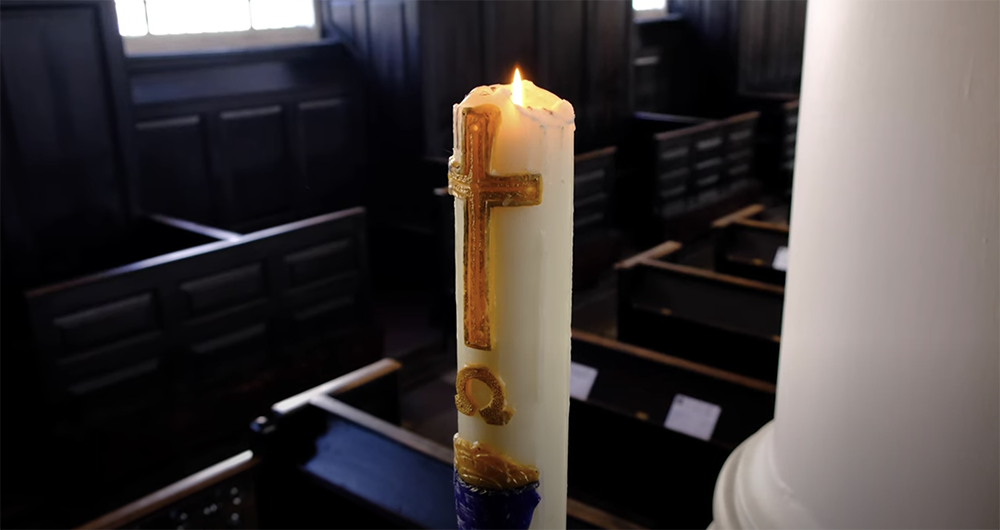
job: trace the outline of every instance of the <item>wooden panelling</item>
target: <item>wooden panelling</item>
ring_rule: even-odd
[[[375,122],[391,131],[385,142],[400,144],[400,152],[432,157],[448,156],[452,143],[452,107],[476,86],[510,82],[514,66],[522,66],[524,77],[570,101],[576,109],[579,152],[615,144],[619,123],[631,109],[631,41],[632,13],[629,3],[593,0],[543,1],[536,0],[415,2],[411,0],[331,0],[323,3],[329,34],[352,36],[355,49],[362,50],[362,39],[367,39],[363,52],[373,89],[389,114]],[[357,20],[362,12],[367,19],[364,25]],[[410,130],[419,132],[418,137],[409,138]],[[420,102],[412,98],[421,93]]]
[[[30,2],[4,2],[0,15],[2,48],[17,53],[6,53],[0,69],[4,130],[4,156],[13,158],[3,171],[4,194],[12,194],[3,211],[4,230],[17,255],[17,267],[29,278],[60,276],[75,268],[107,240],[121,235],[135,206],[132,200],[132,179],[135,174],[134,154],[129,123],[129,109],[120,42],[113,5],[102,2],[71,1],[53,5]]]
[[[803,0],[779,0],[766,2],[744,2],[740,4],[739,23],[739,84],[741,90],[760,92],[798,92],[801,79],[806,10],[807,2]]]
[[[509,0],[497,2],[483,2],[483,32],[485,73],[482,84],[511,83],[514,67],[520,67],[523,79],[538,79],[538,36],[535,31],[537,12],[536,2],[532,0]]]
[[[148,292],[122,300],[107,303],[55,318],[54,325],[59,331],[63,341],[69,350],[74,351],[114,339],[124,338],[155,329],[157,324],[152,297]]]
[[[301,194],[305,213],[317,215],[333,209],[352,207],[361,198],[363,179],[361,171],[364,154],[359,148],[359,140],[364,134],[363,116],[353,101],[342,98],[305,101],[298,104],[297,113],[298,134],[296,142],[308,191]]]
[[[364,17],[350,22],[358,29],[353,31],[359,36],[354,47],[363,66],[367,90],[371,102],[365,119],[369,126],[374,149],[396,153],[394,159],[418,153],[421,133],[419,122],[420,91],[413,88],[419,85],[414,72],[419,66],[418,50],[415,44],[418,3],[411,0],[374,0],[356,2],[354,6],[355,15]],[[395,162],[382,158],[377,164],[384,164],[390,174],[399,169]],[[383,198],[384,190],[380,190],[374,197]]]
[[[805,34],[806,0],[672,0],[670,10],[681,15],[692,30],[695,38],[686,47],[686,52],[696,58],[693,69],[679,71],[674,74],[676,82],[685,82],[681,77],[695,77],[696,95],[689,106],[669,108],[665,111],[691,113],[716,117],[740,108],[735,99],[738,91],[798,93],[802,75],[802,54]]]
[[[246,225],[262,219],[273,218],[290,213],[292,208],[292,193],[290,187],[295,185],[295,174],[291,158],[282,109],[277,106],[227,111],[220,114],[222,137],[221,150],[224,155],[234,208],[232,212],[231,226]]]
[[[182,283],[180,288],[186,296],[188,310],[191,315],[198,315],[213,311],[219,308],[247,302],[265,295],[265,289],[263,272],[260,262],[243,266],[230,270],[210,275]]]
[[[355,259],[353,246],[351,240],[340,240],[314,246],[285,256],[284,260],[289,272],[289,284],[294,287],[326,279],[332,276]]]
[[[197,115],[137,122],[136,129],[139,151],[140,168],[142,172],[141,193],[146,199],[146,207],[153,211],[164,212],[197,222],[211,222],[216,219],[213,211],[214,203],[211,193],[191,193],[191,190],[207,190],[213,187],[208,155],[205,148],[207,144],[202,119]]]
[[[383,82],[380,87],[385,98],[379,102],[390,113],[401,113],[407,110],[403,107],[407,99],[406,87],[407,75],[406,63],[407,59],[406,22],[407,3],[402,1],[385,0],[370,2],[368,6],[368,21],[371,38],[369,53],[372,59],[370,65],[375,75]]]
[[[564,0],[556,2],[539,2],[537,6],[537,20],[539,37],[537,41],[539,56],[538,63],[537,84],[545,88],[576,105],[582,104],[585,92],[584,81],[587,70],[586,57],[581,51],[585,50],[586,36],[581,30],[584,26],[587,3],[583,0]]]
[[[600,232],[613,227],[612,199],[614,192],[615,168],[614,164],[616,151],[614,147],[579,155],[575,161],[574,174],[574,242],[579,243]]]
[[[327,37],[335,37],[347,43],[357,53],[362,56],[367,55],[368,49],[367,8],[363,0],[321,0],[318,4],[322,27]]]
[[[325,43],[281,49],[202,54],[189,56],[131,58],[133,97],[141,120],[137,127],[142,147],[139,156],[150,178],[144,179],[143,204],[147,210],[245,232],[362,204],[365,180],[361,178],[360,163],[365,155],[366,138],[360,70],[344,44]],[[354,4],[346,4],[349,15]]]
[[[632,39],[632,9],[628,2],[591,1],[587,3],[585,34],[586,95],[582,105],[576,106],[578,147],[582,151],[617,144],[624,123],[631,111],[632,99],[631,91],[632,83],[631,53]]]
[[[622,187],[626,199],[619,202],[620,214],[636,236],[647,246],[668,237],[686,239],[707,233],[709,221],[756,198],[758,185],[753,181],[753,159],[758,112],[750,112],[720,120],[637,112],[630,126],[629,139],[622,147],[620,159],[626,175]]]
[[[483,38],[482,6],[480,2],[471,2],[447,0],[420,4],[420,33],[423,39],[420,51],[420,74],[419,81],[423,87],[423,99],[422,103],[424,143],[423,154],[433,157],[450,156],[452,144],[452,106],[462,100],[469,91],[480,85],[507,82],[505,78],[487,79],[483,61],[485,45]]]
[[[747,3],[734,0],[715,0],[711,1],[691,0],[671,0],[670,11],[679,14],[691,30],[694,38],[688,51],[692,58],[689,70],[681,70],[676,73],[683,76],[694,76],[697,88],[689,108],[670,110],[711,117],[719,117],[732,111],[738,84],[739,23],[740,9]]]
[[[787,174],[787,180],[790,184],[794,168],[795,154],[797,142],[797,135],[798,113],[799,102],[796,100],[782,106],[782,122],[780,144],[780,167],[781,171]]]

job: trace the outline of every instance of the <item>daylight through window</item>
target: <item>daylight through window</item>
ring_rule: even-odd
[[[116,0],[120,34],[127,37],[220,33],[289,28],[307,28],[315,26],[315,14],[313,0]]]
[[[666,0],[632,0],[633,9],[637,11],[648,10],[666,10]]]

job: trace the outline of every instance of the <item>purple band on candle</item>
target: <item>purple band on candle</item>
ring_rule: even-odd
[[[491,490],[475,487],[462,480],[456,471],[454,478],[454,486],[458,524],[459,530],[528,530],[534,511],[540,500],[537,490],[539,483],[535,482],[515,489],[505,490]]]

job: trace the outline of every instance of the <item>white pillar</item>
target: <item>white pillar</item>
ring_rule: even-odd
[[[1000,2],[992,1],[809,0],[785,303],[775,419],[733,453],[720,475],[715,498],[715,528],[997,528],[1000,524],[1000,221]]]

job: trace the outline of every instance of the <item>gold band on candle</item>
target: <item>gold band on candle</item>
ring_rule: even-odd
[[[487,367],[483,365],[466,365],[456,374],[456,392],[455,401],[458,411],[468,416],[473,416],[477,411],[487,424],[494,425],[507,425],[514,413],[513,409],[507,405],[505,389],[502,380]],[[474,379],[483,382],[491,391],[491,400],[485,407],[479,408],[474,402],[470,394],[471,390],[471,384]]]
[[[542,177],[538,174],[493,175],[489,173],[493,146],[501,119],[501,110],[491,103],[462,109],[463,131],[461,142],[462,162],[451,159],[449,171],[449,193],[465,202],[464,213],[464,255],[463,259],[464,289],[464,339],[467,346],[481,350],[493,350],[493,281],[489,258],[490,250],[491,208],[499,207],[533,206],[541,203],[542,191]]]
[[[509,457],[496,451],[488,445],[477,442],[471,443],[461,438],[456,434],[454,438],[454,466],[461,479],[476,487],[493,490],[510,489],[521,487],[539,481],[539,473],[536,467],[519,464]]]

